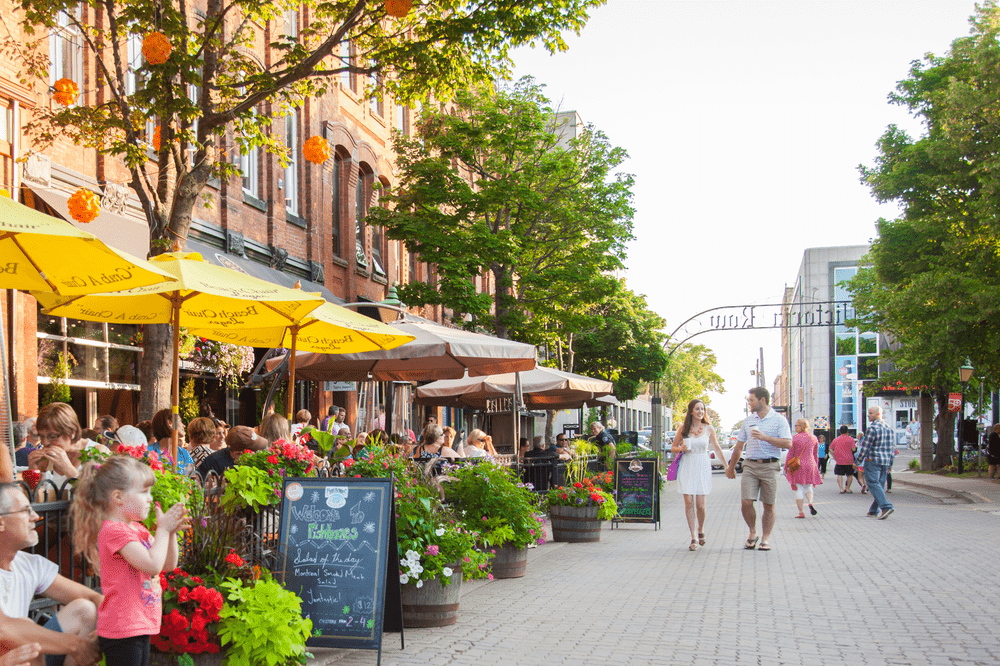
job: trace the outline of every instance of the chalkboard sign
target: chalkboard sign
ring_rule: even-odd
[[[303,599],[303,614],[312,620],[314,635],[306,643],[311,646],[377,649],[381,657],[382,631],[402,631],[401,601],[396,573],[398,567],[393,482],[391,478],[285,478],[281,514],[279,555],[286,587]],[[388,585],[387,571],[394,572]]]
[[[618,514],[614,519],[612,527],[618,522],[634,522],[653,523],[658,530],[660,521],[660,501],[658,485],[659,475],[657,458],[640,459],[616,459],[615,479]]]

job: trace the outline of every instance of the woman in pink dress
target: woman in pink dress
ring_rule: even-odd
[[[809,432],[810,428],[807,419],[798,419],[795,424],[796,433],[792,439],[792,444],[786,459],[786,476],[793,490],[796,494],[796,502],[799,512],[796,518],[805,518],[804,509],[804,501],[808,502],[811,515],[816,515],[817,511],[813,505],[813,487],[822,484],[822,479],[818,467],[818,442],[816,437]],[[794,457],[799,460],[800,465],[796,471],[788,471],[787,461]]]

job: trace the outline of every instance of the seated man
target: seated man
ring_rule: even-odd
[[[37,642],[45,661],[39,655],[32,660],[33,666],[89,666],[99,660],[96,630],[97,609],[103,601],[103,595],[59,574],[57,565],[40,556],[27,553],[21,550],[38,544],[38,535],[33,525],[38,518],[18,485],[13,483],[0,484],[0,592],[0,653]],[[43,628],[28,619],[29,606],[34,594],[40,594],[60,603],[62,607]]]
[[[534,436],[532,449],[524,453],[524,459],[547,460],[553,461],[558,458],[556,452],[549,449],[544,442],[543,436]]]

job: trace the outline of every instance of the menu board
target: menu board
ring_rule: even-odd
[[[658,459],[654,458],[642,459],[616,459],[615,479],[618,513],[613,522],[635,522],[654,523],[657,530],[660,522],[659,480]]]
[[[382,631],[402,631],[399,585],[394,574],[387,588],[387,571],[398,571],[398,555],[396,539],[393,482],[391,478],[285,478],[281,513],[279,559],[283,569],[285,586],[302,598],[303,615],[312,619],[314,635],[306,643],[311,646],[377,649],[381,655]]]

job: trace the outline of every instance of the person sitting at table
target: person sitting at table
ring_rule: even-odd
[[[42,447],[28,454],[28,468],[47,472],[42,478],[50,480],[59,488],[69,479],[77,478],[81,464],[80,455],[84,450],[94,449],[103,453],[111,453],[108,448],[93,441],[81,437],[82,431],[75,411],[66,403],[55,402],[47,405],[40,410],[35,425]]]
[[[528,438],[522,437],[519,439],[518,454],[518,460],[523,459],[524,454],[531,450],[531,444]]]
[[[247,426],[234,426],[226,436],[226,447],[216,451],[208,456],[197,468],[198,474],[206,480],[210,473],[221,478],[227,469],[234,467],[236,462],[244,453],[260,451],[268,447],[270,443]]]
[[[300,409],[295,416],[295,421],[291,426],[290,431],[293,441],[297,442],[302,429],[311,423],[312,416],[310,411],[306,409]]]
[[[569,438],[564,434],[560,434],[556,436],[556,442],[554,450],[560,460],[567,461],[572,459],[573,452]]]
[[[484,431],[477,429],[473,429],[470,433],[465,442],[460,442],[457,451],[458,455],[462,457],[473,458],[480,458],[489,455],[493,455],[486,447],[487,436]]]
[[[187,429],[187,438],[190,453],[195,465],[200,465],[210,455],[221,448],[225,444],[217,438],[216,426],[212,419],[205,417],[197,417],[190,422]]]
[[[168,407],[155,413],[151,423],[154,440],[148,446],[149,451],[157,453],[161,458],[170,456],[173,430],[172,421],[172,412]],[[181,422],[178,434],[178,445],[176,467],[182,472],[186,473],[194,468],[194,462],[185,445],[185,430]]]
[[[524,454],[524,459],[528,460],[545,461],[545,460],[554,461],[558,458],[558,454],[548,448],[544,441],[543,435],[534,436],[532,449]]]
[[[15,448],[15,465],[19,467],[28,467],[28,455],[34,448],[29,448],[26,438],[26,428],[24,423],[20,422],[15,422],[12,427],[14,450]]]
[[[444,436],[442,428],[435,423],[427,425],[421,435],[420,443],[413,451],[413,459],[417,461],[427,461],[439,458],[443,458],[452,460],[464,457],[451,448],[444,445]]]
[[[288,442],[292,441],[288,422],[286,418],[280,414],[276,413],[270,413],[264,417],[257,429],[258,434],[271,443],[281,440]]]
[[[100,593],[60,575],[58,565],[42,556],[28,553],[23,550],[38,545],[39,536],[33,525],[39,519],[19,486],[14,483],[0,484],[0,568],[4,591],[0,596],[0,645],[4,650],[37,643],[40,653],[46,656],[45,663],[55,666],[88,666],[97,662],[100,657],[97,643],[96,628],[97,609],[104,600]],[[43,627],[28,619],[29,606],[35,594],[40,594],[61,604],[61,608]],[[33,664],[37,666],[42,660],[34,660]]]

